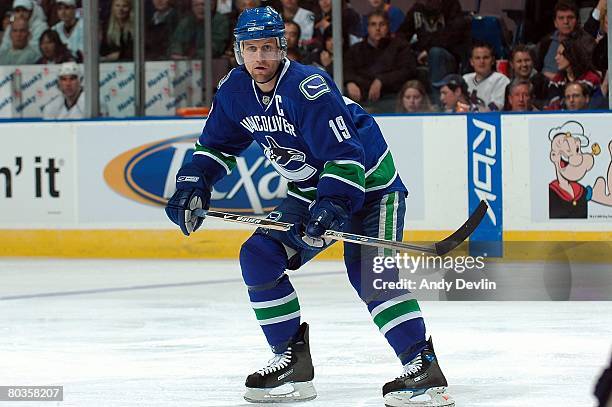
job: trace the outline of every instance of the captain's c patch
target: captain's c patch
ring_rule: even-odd
[[[330,89],[325,80],[321,75],[317,74],[313,74],[302,81],[299,86],[300,90],[307,99],[312,100],[316,99],[325,93],[330,92]]]

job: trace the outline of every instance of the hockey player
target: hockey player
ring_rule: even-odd
[[[317,396],[313,384],[314,371],[309,348],[309,325],[300,322],[300,307],[296,293],[285,271],[298,269],[331,243],[321,238],[326,229],[339,230],[391,240],[401,240],[407,191],[396,171],[391,153],[374,119],[355,103],[343,97],[329,76],[321,70],[289,61],[286,57],[287,45],[282,17],[270,7],[247,9],[240,15],[234,32],[236,59],[241,66],[233,70],[220,82],[210,114],[197,144],[191,162],[184,165],[176,175],[176,191],[166,206],[167,215],[187,236],[199,228],[203,220],[192,213],[196,209],[209,207],[212,186],[236,165],[235,157],[255,140],[277,172],[290,180],[288,196],[269,216],[274,219],[293,224],[293,229],[287,232],[259,229],[243,244],[240,254],[241,269],[255,315],[274,354],[266,366],[247,377],[245,400],[252,402],[281,402],[312,399]],[[376,292],[370,284],[373,258],[384,253],[354,244],[345,244],[344,255],[349,280],[366,305],[374,321],[404,365],[403,374],[383,386],[383,395],[388,406],[454,406],[446,391],[447,382],[438,365],[431,340],[426,340],[424,323],[416,300],[407,292]]]

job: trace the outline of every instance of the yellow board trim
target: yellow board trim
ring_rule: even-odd
[[[241,245],[253,232],[248,230],[201,230],[189,237],[185,237],[177,230],[10,230],[2,229],[0,233],[0,257],[50,257],[73,258],[139,258],[162,259],[234,259],[238,257]],[[504,257],[502,261],[551,261],[564,260],[603,263],[612,263],[612,232],[511,231],[504,232]],[[430,242],[439,240],[450,234],[452,231],[406,231],[403,240],[413,242]],[[342,260],[342,245],[336,244],[317,257],[321,259],[334,260]],[[466,255],[465,245],[452,253],[456,255]]]

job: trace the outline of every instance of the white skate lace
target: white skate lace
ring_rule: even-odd
[[[415,358],[405,365],[404,366],[402,375],[397,379],[402,379],[417,373],[421,370],[422,366],[422,361],[421,356],[420,354],[415,357]]]
[[[289,347],[284,353],[280,354],[276,354],[273,358],[269,360],[267,366],[256,372],[263,376],[268,374],[282,369],[288,366],[291,360],[291,348]]]

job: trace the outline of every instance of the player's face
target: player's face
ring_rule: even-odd
[[[533,62],[531,57],[528,52],[516,52],[513,57],[512,64],[512,68],[515,76],[522,78],[528,78],[533,68]]]
[[[70,98],[76,96],[80,89],[80,83],[77,76],[71,75],[67,75],[59,78],[59,86],[61,90],[65,97]]]
[[[268,38],[256,40],[247,40],[242,42],[242,54],[246,69],[256,82],[265,82],[272,78],[276,72],[280,64],[281,58],[281,51],[278,46],[275,38]]]

